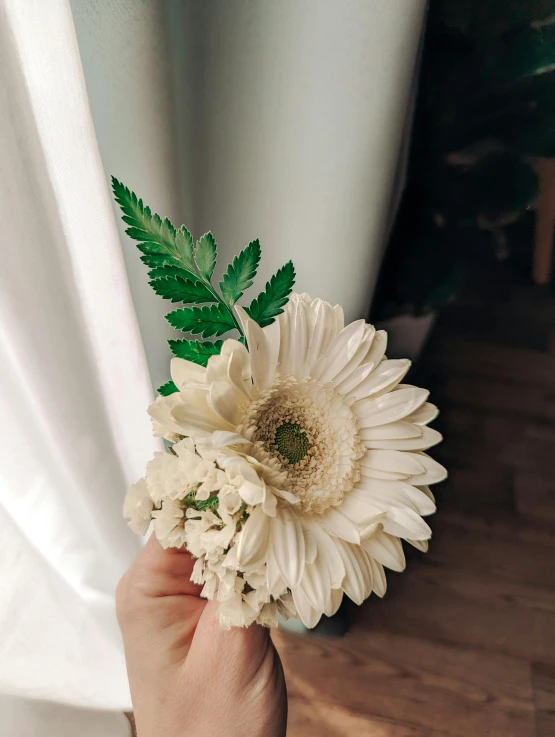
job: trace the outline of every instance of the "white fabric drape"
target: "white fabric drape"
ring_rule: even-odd
[[[79,733],[109,737],[128,733],[118,712],[130,706],[113,604],[114,587],[139,545],[120,517],[126,485],[139,476],[156,445],[145,410],[155,385],[167,379],[165,305],[151,293],[134,245],[118,231],[107,180],[112,173],[138,191],[158,211],[192,227],[197,236],[209,228],[216,233],[224,259],[258,236],[266,249],[258,286],[285,260],[294,258],[300,288],[345,304],[349,317],[362,316],[368,308],[399,179],[399,162],[410,109],[410,98],[425,0],[303,0],[253,1],[58,0],[0,0],[0,207],[2,266],[0,273],[0,526],[3,534],[0,567],[0,719],[3,737],[62,737]]]
[[[0,503],[2,511],[2,553],[0,561],[0,691],[18,697],[46,699],[79,707],[121,710],[130,704],[113,603],[115,585],[139,547],[120,515],[125,486],[139,475],[154,446],[144,408],[151,399],[151,387],[121,252],[108,189],[95,138],[69,5],[64,2],[0,2],[0,217],[2,236],[0,359],[2,385],[0,395]]]

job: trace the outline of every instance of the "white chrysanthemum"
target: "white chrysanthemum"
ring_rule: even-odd
[[[151,517],[154,506],[152,499],[150,498],[148,488],[144,479],[142,477],[137,483],[132,485],[129,489],[124,502],[123,512],[124,516],[130,520],[129,525],[134,532],[139,535],[146,535],[151,521]]]
[[[130,488],[124,504],[124,515],[130,518],[130,527],[139,534],[145,534],[152,519],[155,534],[163,547],[186,547],[197,559],[192,577],[193,581],[203,585],[202,596],[220,601],[219,618],[223,627],[247,626],[256,620],[269,626],[277,623],[278,605],[266,586],[266,569],[264,564],[258,569],[240,570],[235,543],[238,531],[248,517],[248,510],[254,507],[275,514],[276,498],[248,460],[230,453],[222,455],[220,451],[205,454],[218,457],[218,462],[199,455],[191,439],[184,439],[174,445],[171,453],[157,453],[147,465],[145,478]],[[290,608],[282,604],[280,608],[286,616],[290,615]],[[284,584],[282,590],[274,593],[285,597],[287,590]]]
[[[293,294],[279,320],[263,330],[238,307],[249,348],[234,340],[225,340],[220,355],[211,357],[206,368],[181,359],[173,359],[170,373],[180,392],[158,399],[149,409],[158,436],[194,436],[199,454],[225,471],[230,483],[223,485],[220,512],[232,518],[241,496],[243,513],[228,551],[237,570],[245,573],[264,569],[270,598],[264,616],[273,617],[271,604],[291,596],[299,615],[307,627],[315,626],[322,614],[335,613],[344,593],[359,604],[373,591],[382,597],[386,587],[383,565],[399,572],[405,566],[401,537],[424,551],[432,531],[421,517],[436,511],[429,485],[445,479],[446,470],[422,451],[442,440],[440,434],[425,426],[436,417],[437,409],[427,402],[428,391],[400,383],[411,365],[408,360],[389,360],[385,358],[386,334],[360,320],[345,327],[341,308],[308,296]],[[239,601],[242,607],[250,592]]]

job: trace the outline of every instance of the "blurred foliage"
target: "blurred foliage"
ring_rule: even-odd
[[[555,157],[555,0],[431,0],[423,57],[407,186],[382,273],[375,307],[379,318],[409,311],[419,314],[437,308],[454,294],[464,278],[473,242],[482,248],[493,247],[500,259],[508,255],[504,229],[534,206],[538,188],[535,166],[538,157]]]

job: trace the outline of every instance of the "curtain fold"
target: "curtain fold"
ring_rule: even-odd
[[[114,173],[161,213],[190,226],[197,237],[210,228],[218,238],[223,263],[254,237],[262,238],[264,258],[256,287],[290,257],[296,263],[299,288],[344,305],[349,318],[366,315],[402,172],[415,64],[425,7],[425,0],[281,0],[277,2],[166,0],[0,0],[0,208],[2,264],[0,275],[0,523],[3,539],[0,569],[0,714],[9,715],[7,736],[69,737],[82,716],[91,735],[115,737],[129,731],[119,715],[100,712],[130,707],[120,638],[114,615],[114,588],[140,546],[121,518],[121,506],[127,485],[143,474],[144,465],[157,447],[145,409],[152,399],[152,387],[168,379],[166,307],[148,288],[146,270],[116,217],[107,180]]]
[[[127,485],[138,477],[156,445],[144,409],[153,397],[141,339],[129,289],[110,197],[95,138],[70,8],[68,2],[0,1],[0,221],[2,225],[2,268],[0,272],[0,405],[0,506],[4,520],[0,576],[4,588],[0,601],[0,688],[4,693],[56,701],[82,707],[122,709],[130,705],[121,645],[114,610],[114,587],[140,546],[122,519],[121,506]]]

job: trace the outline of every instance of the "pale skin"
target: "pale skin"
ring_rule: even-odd
[[[223,631],[215,615],[218,604],[200,598],[200,587],[189,582],[194,560],[188,553],[174,549],[164,550],[153,535],[118,585],[116,599],[118,620],[123,634],[126,660],[138,737],[285,737],[287,717],[287,697],[282,666],[267,629],[257,625]]]

